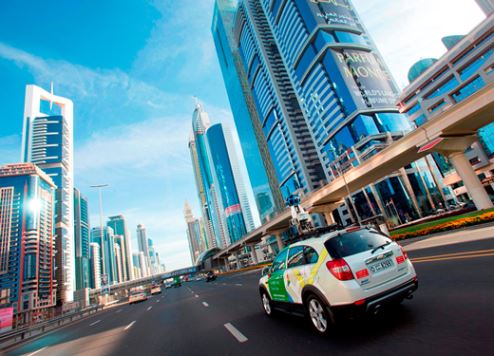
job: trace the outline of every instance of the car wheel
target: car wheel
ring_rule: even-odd
[[[307,312],[311,324],[318,333],[323,334],[327,334],[330,330],[333,323],[333,317],[330,310],[327,308],[326,303],[322,302],[321,299],[314,295],[310,295],[306,300],[306,304]]]
[[[263,308],[264,311],[267,316],[272,317],[274,314],[274,312],[272,304],[271,299],[266,291],[261,291],[261,300]]]

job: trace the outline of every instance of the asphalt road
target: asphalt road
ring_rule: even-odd
[[[190,282],[179,288],[167,290],[143,303],[114,308],[50,333],[7,351],[7,355],[129,355],[296,355],[313,353],[318,355],[337,354],[386,354],[435,355],[493,354],[494,344],[494,239],[438,247],[413,252],[408,255],[414,259],[420,285],[414,299],[376,316],[340,324],[330,336],[322,337],[314,333],[305,319],[289,315],[282,315],[274,319],[267,318],[262,311],[257,290],[259,271],[221,277],[214,283]]]

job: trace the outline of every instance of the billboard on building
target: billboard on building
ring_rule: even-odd
[[[12,330],[13,324],[13,307],[8,307],[4,308],[0,308],[0,333]]]
[[[354,15],[352,7],[346,0],[310,0],[312,10],[315,14],[318,21],[329,25],[349,27],[359,30],[363,29],[357,17]]]
[[[374,53],[356,49],[350,49],[339,49],[331,50],[335,61],[347,86],[355,101],[362,108],[385,108],[394,107],[398,96],[398,92],[391,75],[379,56]]]

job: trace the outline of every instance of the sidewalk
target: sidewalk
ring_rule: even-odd
[[[405,244],[406,240],[400,242],[401,244],[402,242],[406,251],[411,251],[434,247],[467,242],[494,238],[494,224],[488,224],[488,226],[485,225],[472,227],[439,234],[431,237],[427,237],[417,238]]]

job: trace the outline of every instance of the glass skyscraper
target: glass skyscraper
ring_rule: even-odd
[[[395,105],[399,91],[381,57],[350,2],[345,0],[331,1],[299,0],[240,0],[236,9],[233,37],[232,51],[238,50],[243,69],[236,74],[241,78],[245,73],[257,115],[251,117],[252,123],[260,122],[283,199],[294,193],[308,193],[371,157],[413,128],[406,117],[399,113]],[[343,224],[381,214],[399,223],[419,216],[432,210],[438,201],[437,187],[421,167],[412,164],[381,181],[353,194],[352,199],[356,208],[346,219],[350,207],[339,209]],[[217,48],[221,63],[222,52],[227,48]]]
[[[50,308],[56,305],[56,282],[54,272],[55,247],[54,226],[54,193],[56,187],[52,179],[32,163],[7,165],[0,167],[0,307],[13,307],[17,326],[36,321],[41,317],[50,317]]]
[[[264,139],[267,143],[268,153],[273,165],[278,187],[284,201],[292,194],[303,195],[321,186],[325,180],[323,169],[300,104],[279,50],[259,1],[246,0],[239,3],[237,11],[234,32],[236,44],[239,49],[240,58],[249,83],[257,114],[257,119],[262,128]]]
[[[115,246],[114,233],[112,228],[106,226],[101,229],[100,227],[92,228],[91,231],[91,242],[96,243],[100,246],[101,266],[101,277],[102,285],[109,285],[114,284],[118,282],[117,269],[115,253]]]
[[[75,250],[76,282],[76,290],[87,288],[90,288],[89,255],[90,232],[88,204],[87,199],[83,196],[77,188],[74,188],[74,232]]]
[[[210,125],[207,113],[203,111],[201,106],[197,104],[193,118],[193,140],[189,143],[199,196],[203,209],[203,216],[212,228],[213,239],[210,247],[225,247],[238,240],[254,227],[252,216],[246,195],[234,150],[231,141],[225,133],[221,124]]]
[[[197,258],[206,248],[202,231],[200,224],[200,220],[194,217],[190,205],[186,202],[184,206],[184,215],[185,221],[187,225],[187,234],[191,259],[192,263],[195,264]]]
[[[233,35],[234,20],[237,2],[236,0],[216,0],[215,5],[212,26],[212,32],[217,54],[237,131],[241,142],[241,146],[261,221],[264,222],[276,212],[282,209],[285,205],[280,193],[272,161],[271,161],[260,121],[257,117],[257,113],[246,74],[243,68],[239,52],[236,47]],[[251,117],[257,119],[251,121]]]
[[[144,259],[143,263],[141,263],[141,275],[142,277],[147,276],[150,274],[150,266],[149,251],[148,240],[146,234],[146,230],[144,226],[145,225],[139,224],[137,227],[137,235],[138,247],[138,251],[143,253]]]
[[[121,248],[123,268],[122,273],[125,281],[134,279],[133,272],[132,262],[133,264],[132,253],[131,238],[130,231],[128,230],[126,221],[123,215],[118,215],[109,217],[109,221],[107,222],[107,226],[111,227],[116,235],[122,236],[122,243]]]
[[[72,302],[76,283],[75,278],[74,218],[73,175],[73,105],[71,100],[54,95],[34,85],[27,85],[26,90],[22,150],[22,161],[34,163],[52,178],[57,187],[56,194],[55,216],[56,236],[56,277],[58,285],[57,302]]]

